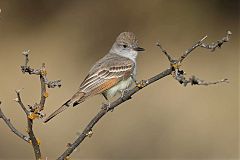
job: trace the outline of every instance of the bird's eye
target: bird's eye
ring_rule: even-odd
[[[123,45],[124,48],[127,48],[127,45]]]

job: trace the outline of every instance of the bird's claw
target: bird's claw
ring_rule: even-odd
[[[111,113],[114,109],[112,109],[110,108],[111,104],[108,100],[107,104],[105,103],[103,103],[101,109],[104,110],[109,111],[110,109]]]
[[[128,93],[130,89],[123,89],[125,90],[121,90],[121,98],[122,98]]]

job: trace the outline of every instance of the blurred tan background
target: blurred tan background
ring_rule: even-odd
[[[146,79],[166,69],[169,65],[167,60],[155,45],[157,40],[173,55],[177,57],[203,36],[208,35],[206,42],[212,42],[224,36],[227,30],[231,30],[233,34],[231,41],[223,45],[221,49],[213,53],[201,48],[197,49],[183,64],[183,68],[189,76],[193,74],[203,79],[211,81],[229,77],[230,83],[211,86],[189,86],[185,88],[179,84],[170,76],[148,87],[135,95],[132,100],[125,103],[103,118],[94,129],[92,137],[86,139],[72,155],[73,159],[158,159],[162,160],[175,159],[195,159],[234,160],[239,158],[239,134],[238,130],[239,100],[239,21],[239,5],[237,0],[211,0],[207,1],[189,0],[178,1],[174,0],[129,1],[125,0],[112,1],[108,0],[99,1],[55,0],[50,1],[44,0],[35,1],[25,0],[0,0],[1,11],[0,18],[0,98],[3,102],[2,109],[16,127],[24,133],[26,129],[25,116],[20,108],[13,100],[15,96],[14,90],[23,88],[22,97],[26,104],[32,104],[39,100],[40,90],[38,77],[34,76],[23,75],[19,68],[23,63],[22,50],[31,49],[30,64],[35,68],[39,67],[42,62],[46,63],[49,79],[61,79],[63,86],[59,89],[51,89],[47,100],[45,113],[49,114],[58,107],[74,93],[93,63],[108,52],[117,35],[123,31],[131,31],[136,34],[142,47],[146,49],[145,53],[140,55],[138,59],[138,79]],[[96,96],[78,107],[70,109],[48,123],[44,125],[41,120],[36,120],[34,125],[36,135],[41,141],[42,156],[53,159],[59,156],[66,148],[66,144],[74,140],[77,132],[81,132],[89,121],[99,110],[101,104],[104,100],[102,96]],[[11,133],[4,123],[0,120],[0,159],[33,159],[34,155],[31,146],[27,144]]]

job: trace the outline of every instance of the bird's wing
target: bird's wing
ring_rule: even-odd
[[[86,93],[86,95],[93,95],[101,93],[106,90],[117,84],[121,80],[129,78],[134,70],[135,64],[133,61],[127,58],[119,56],[110,56],[102,59],[97,62],[95,66],[91,69],[88,75],[84,80],[80,86],[80,91]]]

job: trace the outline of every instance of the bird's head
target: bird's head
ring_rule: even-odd
[[[144,49],[140,47],[139,48],[138,41],[134,33],[130,32],[122,32],[117,38],[115,43],[113,45],[111,51],[125,57],[131,58],[129,57],[134,57],[136,58],[138,52],[140,51],[144,51]]]

